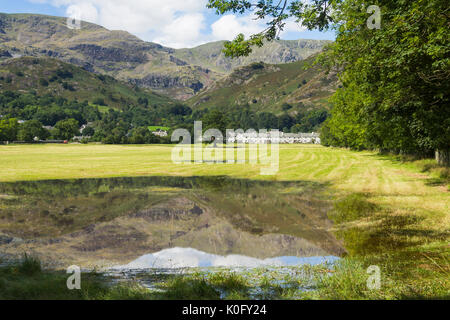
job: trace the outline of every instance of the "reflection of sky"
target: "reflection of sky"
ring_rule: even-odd
[[[127,265],[115,267],[119,269],[137,269],[160,268],[186,268],[209,267],[249,267],[276,266],[280,267],[285,266],[294,266],[306,264],[316,265],[326,263],[332,263],[340,258],[331,256],[325,257],[280,257],[265,259],[260,259],[239,255],[220,256],[203,252],[190,248],[171,248],[155,253],[145,255],[132,262]]]

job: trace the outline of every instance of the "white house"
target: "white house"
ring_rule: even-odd
[[[300,133],[296,134],[288,133],[284,133],[280,132],[278,137],[272,137],[270,132],[264,133],[259,133],[254,131],[252,132],[232,134],[227,137],[227,142],[230,143],[260,144],[276,143],[283,144],[321,144],[320,135],[317,133]]]

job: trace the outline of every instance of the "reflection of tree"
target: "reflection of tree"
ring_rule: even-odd
[[[295,182],[271,181],[262,181],[242,179],[235,179],[224,176],[209,176],[188,177],[166,176],[154,176],[150,177],[130,177],[87,179],[61,180],[35,181],[29,181],[6,183],[0,183],[0,193],[19,195],[35,195],[51,197],[66,197],[71,196],[110,192],[117,190],[138,189],[142,189],[155,186],[188,189],[220,190],[241,193],[249,193],[250,189],[257,187],[268,187],[277,188],[289,186],[300,186],[319,187],[320,184],[311,182],[299,181]]]

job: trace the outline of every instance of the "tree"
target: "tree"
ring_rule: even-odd
[[[160,142],[159,138],[151,132],[148,128],[144,127],[139,127],[137,128],[132,130],[131,137],[130,137],[128,142],[131,144],[155,144]]]
[[[9,118],[11,119],[0,120],[0,141],[12,141],[16,140],[17,136],[18,128],[19,127],[17,119],[13,118]]]
[[[95,129],[91,127],[87,127],[83,130],[82,135],[83,136],[87,136],[91,137],[94,136],[95,132]]]
[[[279,123],[278,119],[274,114],[266,112],[263,112],[258,115],[257,123],[258,127],[258,129],[264,129],[268,130],[277,129],[279,128]]]
[[[225,135],[227,127],[228,121],[226,114],[220,110],[216,109],[214,109],[203,116],[202,120],[203,122],[203,128],[204,130],[213,129],[218,129],[224,135]]]
[[[328,28],[335,19],[333,13],[344,0],[318,0],[312,1],[290,0],[281,0],[277,1],[269,0],[209,0],[207,7],[216,10],[216,14],[222,15],[230,12],[235,13],[243,14],[247,12],[251,12],[259,19],[267,20],[267,28],[256,34],[252,35],[249,39],[245,39],[244,35],[240,34],[231,42],[225,43],[225,48],[224,52],[226,56],[233,57],[248,56],[252,51],[253,46],[263,46],[265,40],[270,41],[275,40],[286,25],[286,19],[293,18],[300,22],[309,29],[313,29],[317,28],[321,31]]]
[[[40,85],[46,87],[50,86],[49,85],[49,82],[45,79],[44,78],[40,78],[39,81]]]
[[[41,140],[43,140],[47,139],[50,135],[49,131],[47,129],[43,128],[43,124],[37,120],[29,120],[31,121],[27,121],[21,125],[19,130],[18,133],[18,140],[28,142],[33,142],[35,138],[37,138]]]
[[[293,108],[292,105],[291,105],[288,103],[283,103],[282,108],[283,111],[287,111]]]
[[[95,104],[101,106],[108,106],[105,102],[105,100],[104,99],[99,97],[100,98],[96,98],[93,100],[93,104]]]
[[[73,119],[65,119],[67,120],[62,120],[55,124],[56,133],[55,136],[60,139],[65,140],[69,140],[73,138],[75,136],[79,134],[79,124],[77,120]]]
[[[149,103],[148,98],[144,97],[145,98],[139,97],[138,99],[138,103],[143,106],[146,107],[150,104]]]
[[[174,115],[179,115],[184,116],[193,114],[192,113],[192,109],[189,107],[181,104],[177,104],[172,107],[171,107],[169,112]]]
[[[282,114],[278,119],[278,127],[279,129],[284,131],[285,132],[289,132],[291,127],[294,125],[294,120],[291,116],[287,114]]]
[[[349,142],[356,131],[365,148],[376,148],[393,152],[423,155],[430,155],[439,150],[440,158],[448,158],[450,147],[450,105],[449,101],[450,53],[448,30],[447,3],[441,0],[421,1],[379,1],[381,11],[387,13],[383,15],[383,24],[381,30],[371,30],[365,27],[361,28],[366,22],[367,16],[361,10],[348,5],[342,7],[341,15],[346,18],[346,23],[340,27],[337,41],[327,53],[324,58],[343,70],[340,75],[344,85],[335,96],[335,105],[331,116],[337,120],[330,121],[331,131],[341,137],[336,140]],[[345,117],[346,131],[339,130]],[[359,103],[355,104],[355,98]],[[342,134],[347,132],[351,135]]]
[[[262,0],[210,0],[208,6],[220,14],[231,12],[242,14],[253,10],[257,18],[268,20],[268,28],[246,39],[240,34],[234,41],[226,43],[224,51],[227,56],[235,57],[249,54],[254,46],[262,46],[264,40],[273,41],[284,27],[287,19],[293,18],[309,29],[336,29],[336,41],[327,48],[317,61],[324,66],[338,70],[342,86],[334,96],[331,119],[326,122],[326,129],[322,131],[322,140],[337,146],[348,146],[354,148],[374,148],[401,153],[430,155],[436,151],[439,163],[449,165],[450,158],[450,37],[448,31],[448,1],[440,0],[377,0],[373,2],[380,10],[382,18],[380,28],[369,25],[373,11],[368,11],[368,4],[362,0],[317,0],[313,1],[287,0],[276,1]]]

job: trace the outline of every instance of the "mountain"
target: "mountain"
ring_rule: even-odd
[[[176,50],[153,43],[144,41],[124,31],[112,31],[91,23],[83,22],[80,30],[69,29],[65,18],[40,15],[22,14],[0,14],[0,59],[7,59],[26,55],[38,57],[47,56],[77,65],[89,71],[109,75],[117,79],[160,92],[177,99],[186,100],[203,89],[207,88],[237,67],[256,61],[271,63],[287,62],[302,59],[321,50],[327,42],[310,40],[292,41],[278,41],[256,50],[252,56],[234,61],[225,58],[221,52],[223,42],[217,42],[191,49]]]
[[[21,58],[9,59],[0,63],[0,92],[10,91],[23,93],[34,92],[40,97],[47,94],[58,97],[62,97],[70,101],[76,99],[81,102],[86,100],[92,105],[96,104],[105,107],[117,109],[121,109],[125,106],[138,105],[143,101],[147,101],[149,106],[168,105],[175,102],[167,97],[147,90],[131,86],[130,84],[119,81],[109,76],[92,73],[74,65],[66,63],[56,59],[46,57],[42,58],[26,57]]]
[[[37,15],[17,14],[9,15],[0,13],[0,50],[7,51],[10,56],[17,57],[25,55],[38,56],[47,56],[80,66],[89,71],[109,75],[121,80],[136,84],[141,87],[150,88],[170,95],[175,98],[183,99],[190,96],[219,77],[220,76],[201,67],[189,65],[173,57],[174,50],[154,43],[146,42],[124,31],[111,31],[94,24],[83,22],[81,30],[74,30],[67,28],[67,20],[63,18]]]
[[[275,40],[275,41],[267,43],[262,48],[255,47],[251,55],[244,57],[233,59],[226,57],[222,51],[223,50],[225,41],[221,41],[209,43],[190,49],[182,49],[176,50],[174,56],[193,65],[200,65],[203,67],[208,68],[216,72],[228,74],[237,68],[248,65],[255,62],[263,62],[269,64],[279,64],[300,61],[305,59],[321,51],[327,45],[332,41],[306,40]]]
[[[223,110],[241,106],[249,105],[253,111],[260,112],[264,111],[278,113],[284,111],[295,112],[301,109],[304,111],[310,109],[329,108],[328,99],[336,90],[339,84],[335,73],[327,73],[316,66],[310,67],[315,57],[311,57],[306,60],[285,64],[274,65],[262,63],[255,63],[236,69],[228,76],[218,81],[213,85],[187,101],[193,109],[218,108]]]

